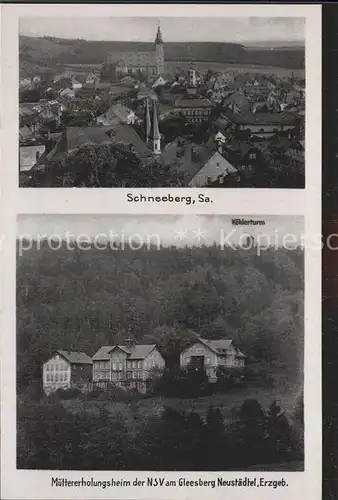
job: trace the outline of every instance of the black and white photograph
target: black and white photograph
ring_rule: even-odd
[[[17,385],[17,469],[91,471],[304,471],[304,221],[302,216],[222,215],[31,215],[17,216],[17,337],[16,341]]]
[[[301,189],[305,187],[305,17],[83,17],[21,16],[19,29],[19,187],[225,187]]]

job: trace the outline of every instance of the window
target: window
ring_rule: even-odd
[[[46,375],[46,381],[49,382],[50,380],[50,375],[48,372]]]
[[[256,153],[250,153],[249,155],[249,159],[252,160],[256,160]]]
[[[127,368],[131,368],[132,364],[132,362],[131,361],[127,361]]]
[[[142,367],[142,361],[138,361],[138,368],[141,369]]]
[[[186,359],[186,363],[189,364],[191,359],[192,358],[188,357]]]
[[[59,380],[59,375],[57,372],[55,375],[55,382],[58,382]]]
[[[57,363],[55,366],[55,370],[58,371],[59,370],[59,366]]]
[[[137,361],[132,361],[132,368],[137,368]]]
[[[204,349],[202,348],[196,348],[196,353],[198,354],[202,354],[204,351]]]
[[[116,364],[114,361],[112,364],[112,370],[116,370]]]
[[[205,359],[205,364],[208,364],[206,365],[210,364],[210,359],[211,358],[207,357]]]

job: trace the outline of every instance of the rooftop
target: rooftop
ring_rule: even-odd
[[[130,347],[124,345],[108,346],[103,346],[96,352],[92,358],[94,361],[109,360],[110,358],[110,354],[113,349],[117,348],[121,349],[126,352],[128,359],[139,359],[137,360],[145,359],[156,346],[155,344],[145,345],[147,344],[136,344]]]
[[[37,154],[38,152],[40,156],[41,155],[43,154],[45,150],[45,146],[43,145],[35,145],[33,146],[20,146],[20,172],[23,171],[27,171],[31,169],[36,162],[37,160]]]
[[[66,131],[67,149],[68,153],[87,145],[96,145],[118,143],[122,143],[129,146],[133,146],[138,154],[143,157],[151,156],[151,151],[146,146],[136,132],[131,126],[123,124],[117,124],[119,125],[107,126],[100,126],[100,125],[84,127],[67,127]]]
[[[68,361],[73,364],[92,364],[92,360],[91,359],[88,355],[82,352],[77,351],[59,350],[58,353],[62,356]]]
[[[272,125],[276,124],[287,125],[295,125],[297,118],[294,114],[290,113],[252,113],[246,112],[234,114],[227,111],[223,114],[228,120],[236,124],[251,125]]]
[[[194,98],[188,99],[190,98],[180,98],[182,99],[178,99],[175,103],[175,107],[182,108],[212,108],[213,104],[209,99],[203,98],[198,99]]]

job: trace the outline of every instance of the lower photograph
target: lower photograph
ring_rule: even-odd
[[[304,471],[304,220],[302,216],[224,215],[70,215],[19,215],[17,221],[17,468],[41,470],[210,471]]]

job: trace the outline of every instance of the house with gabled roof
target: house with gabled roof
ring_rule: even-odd
[[[235,369],[244,367],[246,357],[234,343],[232,339],[226,339],[210,340],[199,337],[196,337],[196,340],[181,352],[180,357],[180,367],[185,370],[189,367],[196,367],[196,369],[204,369],[210,381],[214,383],[217,379],[217,369],[222,368]]]
[[[83,352],[66,350],[57,350],[43,365],[42,369],[43,375],[43,389],[46,395],[59,389],[69,389],[73,387],[80,388],[86,387],[91,382],[92,374],[92,361],[90,357]]]
[[[96,119],[97,123],[106,126],[121,124],[125,124],[130,125],[135,123],[136,119],[135,112],[130,109],[121,103],[116,103],[109,107],[103,114],[99,115]]]
[[[204,144],[197,144],[188,140],[178,139],[166,145],[162,154],[162,162],[166,165],[175,164],[177,169],[184,174],[184,185],[191,187],[204,187],[214,182],[218,182],[223,183],[225,178],[230,174],[235,174],[237,170],[224,156],[220,151],[215,140],[212,138]]]
[[[160,352],[155,344],[137,344],[129,340],[125,345],[103,346],[96,352],[92,358],[93,366],[93,382],[99,383],[103,384],[107,382],[111,382],[119,386],[130,389],[135,388],[141,392],[146,392],[149,380],[154,369],[163,370],[165,367],[165,362]]]

